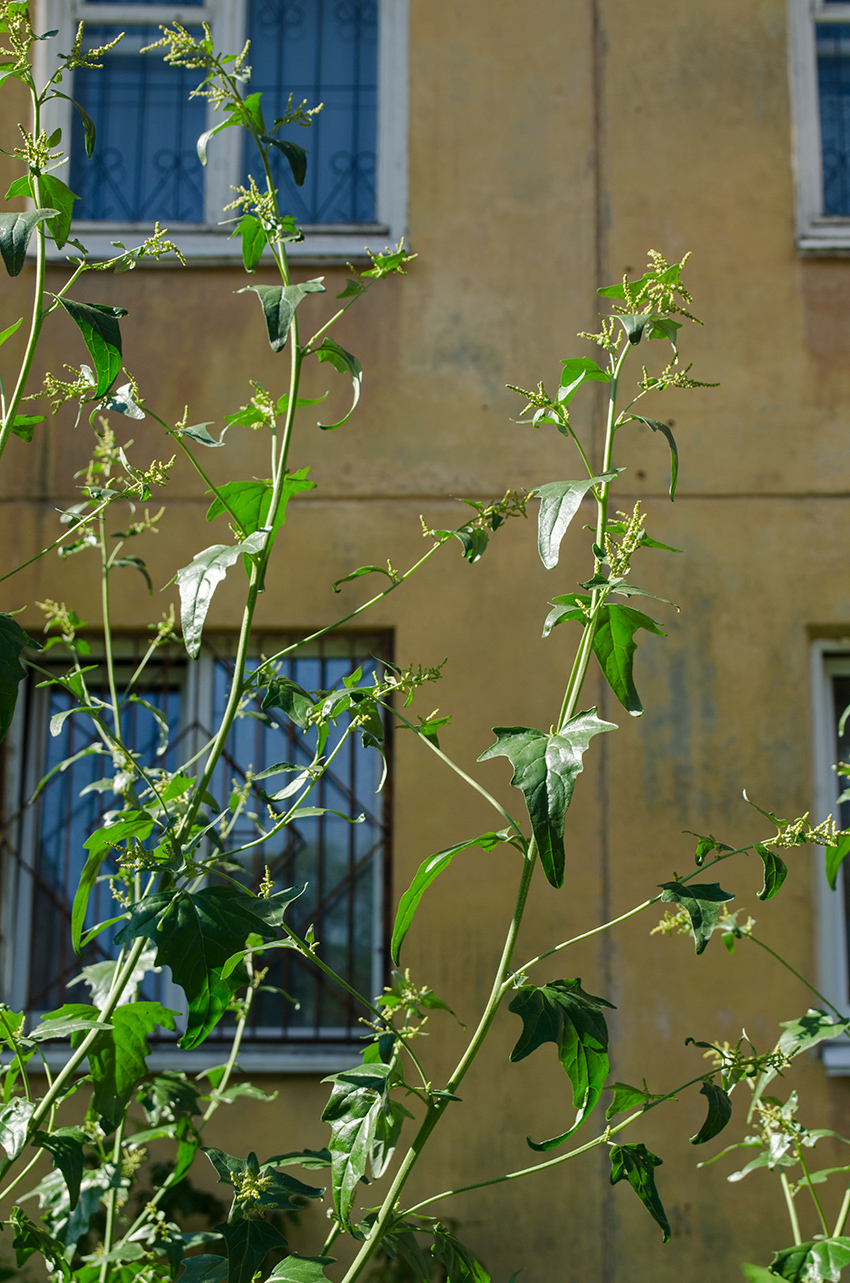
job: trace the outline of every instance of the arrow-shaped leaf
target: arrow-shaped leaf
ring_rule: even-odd
[[[583,768],[582,756],[595,734],[616,729],[615,725],[598,719],[595,708],[570,718],[557,734],[546,735],[537,730],[521,727],[494,727],[498,742],[479,756],[479,762],[505,755],[515,768],[511,783],[523,792],[544,871],[549,882],[557,888],[563,885],[565,870],[564,832],[565,814],[571,800],[576,778]]]
[[[236,563],[242,554],[254,555],[262,549],[267,537],[267,531],[258,531],[237,545],[214,545],[197,554],[191,563],[177,572],[176,578],[180,594],[181,608],[181,623],[184,642],[189,657],[196,659],[199,655],[204,623],[209,610],[214,592],[230,567]]]
[[[637,645],[633,636],[638,629],[644,629],[660,636],[666,635],[655,621],[645,614],[633,608],[615,603],[606,603],[599,610],[597,627],[593,639],[593,650],[605,677],[617,698],[632,716],[640,716],[643,712],[643,707],[637,692],[633,677],[633,658]],[[570,614],[564,613],[560,618],[569,618]]]
[[[146,1060],[149,1053],[148,1037],[157,1026],[173,1032],[177,1013],[163,1007],[157,1002],[136,1001],[119,1006],[111,1017],[112,1028],[99,1034],[87,1054],[93,1085],[93,1103],[105,1133],[110,1134],[119,1126],[135,1089],[147,1072]]]
[[[526,985],[520,987],[508,1009],[523,1019],[523,1031],[511,1054],[512,1063],[521,1060],[547,1041],[555,1043],[560,1061],[572,1085],[573,1101],[577,1114],[573,1126],[563,1135],[542,1144],[528,1143],[536,1150],[551,1149],[577,1129],[597,1103],[609,1070],[608,1051],[608,1031],[602,1008],[613,1009],[613,1004],[584,992],[578,979],[551,982],[541,987]]]
[[[101,864],[112,849],[119,843],[133,837],[143,840],[149,836],[153,828],[153,820],[148,812],[133,810],[119,815],[113,824],[97,830],[83,844],[89,852],[73,902],[71,930],[73,947],[78,955],[82,953],[81,939],[89,897],[96,881]]]
[[[196,892],[158,893],[140,902],[115,938],[115,944],[120,945],[143,935],[157,945],[156,966],[169,965],[174,980],[185,992],[189,1008],[187,1028],[180,1042],[181,1047],[189,1049],[201,1043],[223,1014],[234,992],[244,981],[238,973],[225,980],[220,971],[231,955],[245,949],[248,936],[254,934],[265,940],[274,939],[278,929],[263,919],[270,909],[276,912],[295,897],[291,892],[281,892],[265,901],[230,887],[209,887]]]
[[[715,1137],[725,1128],[731,1117],[732,1108],[730,1099],[726,1092],[719,1086],[707,1081],[702,1084],[700,1091],[707,1098],[708,1104],[707,1116],[702,1126],[697,1134],[690,1138],[690,1142],[695,1145],[704,1143]]]
[[[32,1144],[46,1150],[52,1154],[55,1165],[60,1171],[67,1187],[70,1210],[75,1208],[79,1198],[84,1166],[83,1142],[86,1137],[79,1127],[57,1127],[50,1133],[39,1131],[33,1135]]]
[[[642,1143],[621,1146],[616,1145],[609,1151],[612,1167],[610,1180],[613,1185],[626,1178],[650,1214],[662,1229],[664,1242],[669,1241],[671,1233],[669,1222],[656,1188],[654,1174],[654,1168],[662,1164],[662,1160],[651,1152]]]
[[[289,164],[296,185],[302,186],[305,180],[307,168],[307,153],[304,148],[288,140],[274,137],[263,134],[261,138],[261,142],[272,145],[285,156]]]
[[[735,895],[725,892],[718,883],[709,884],[683,883],[676,881],[659,884],[663,887],[662,902],[679,904],[686,910],[690,918],[695,942],[696,951],[698,955],[704,952],[718,919],[723,904],[733,899]]]
[[[449,865],[456,854],[474,846],[490,850],[500,843],[509,840],[506,832],[498,833],[490,832],[476,838],[455,845],[431,856],[420,865],[409,887],[400,899],[392,935],[391,954],[394,964],[398,965],[401,945],[412,923],[419,904],[426,890]]]
[[[206,520],[210,521],[226,513],[236,517],[245,534],[251,534],[262,528],[269,528],[268,518],[274,487],[269,483],[261,481],[233,481],[221,485],[206,514]],[[277,530],[285,523],[288,501],[293,495],[316,488],[316,484],[307,478],[308,467],[287,475],[283,479],[280,499],[272,529]]]
[[[569,525],[579,508],[582,500],[592,486],[616,479],[617,471],[612,471],[583,480],[547,483],[532,490],[530,495],[540,497],[540,507],[538,517],[538,553],[545,568],[550,569],[558,564],[560,546]]]
[[[94,364],[96,379],[95,397],[104,397],[120,371],[122,363],[122,344],[118,319],[128,314],[126,309],[109,305],[83,303],[74,301],[65,296],[57,299],[78,326]]]
[[[391,1066],[379,1063],[361,1065],[323,1080],[333,1084],[330,1098],[321,1118],[331,1126],[332,1191],[335,1209],[343,1222],[347,1224],[357,1186],[365,1172],[372,1155],[380,1119],[392,1117],[392,1105],[387,1088]]]
[[[250,1283],[270,1251],[280,1251],[288,1246],[287,1241],[283,1234],[271,1224],[262,1220],[240,1219],[215,1227],[225,1240],[228,1253],[228,1283]]]
[[[331,339],[326,337],[316,352],[319,362],[328,362],[341,373],[348,374],[352,382],[353,396],[352,404],[346,415],[337,422],[330,424],[317,423],[322,430],[332,430],[345,424],[351,416],[359,400],[362,384],[362,367],[358,359]]]
[[[776,853],[763,844],[757,844],[754,848],[764,863],[764,886],[757,896],[760,900],[767,900],[771,898],[778,892],[785,880],[788,872],[786,864]]]
[[[15,213],[0,213],[0,253],[9,276],[18,276],[25,262],[26,253],[33,230],[39,222],[59,215],[58,209],[49,208]]]
[[[324,292],[325,288],[320,278],[299,284],[286,286],[270,285],[250,285],[236,292],[255,292],[259,297],[266,323],[270,345],[275,352],[281,351],[286,344],[294,315],[299,304],[308,293]]]
[[[671,502],[675,497],[678,475],[678,451],[675,439],[670,427],[664,422],[633,414],[630,419],[642,422],[648,426],[654,431],[661,432],[667,440],[670,448],[671,460],[671,477],[669,491]],[[657,337],[655,334],[650,337]]]

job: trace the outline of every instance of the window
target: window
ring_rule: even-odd
[[[32,684],[10,740],[3,858],[4,914],[3,999],[33,1016],[67,1002],[87,1001],[87,989],[73,984],[83,965],[110,957],[110,940],[118,926],[98,934],[80,961],[70,943],[71,902],[86,853],[83,843],[116,800],[103,778],[113,773],[88,720],[73,715],[65,719],[57,736],[48,735],[48,718],[71,707],[66,691]],[[269,841],[235,855],[246,883],[256,889],[267,864],[277,887],[307,884],[306,892],[291,906],[288,919],[301,934],[313,924],[322,956],[355,987],[370,995],[383,988],[387,913],[388,791],[377,792],[382,773],[381,757],[354,734],[310,797],[310,805],[328,808],[328,814],[300,819]],[[269,991],[257,993],[239,1061],[246,1070],[329,1069],[354,1060],[362,1029],[356,1004],[288,949],[267,954]],[[161,651],[134,703],[123,706],[125,735],[147,762],[159,762],[172,770],[202,749],[225,707],[232,648],[223,641],[207,643],[198,662],[188,663],[181,651]],[[301,731],[279,710],[262,711],[254,705],[237,721],[209,790],[223,811],[233,790],[245,784],[246,777],[281,761],[306,766],[312,759],[315,733]],[[335,635],[285,661],[281,671],[307,689],[332,689],[361,666],[366,681],[390,649],[385,635]],[[258,836],[249,812],[286,807],[288,802],[266,803],[266,779],[251,785],[247,807],[225,842],[232,852]],[[172,984],[167,971],[146,975],[143,995],[180,1010],[183,992]],[[86,929],[119,913],[105,876],[96,886],[89,903]],[[219,1064],[228,1030],[220,1024],[192,1057],[192,1065]],[[127,640],[118,648],[119,678],[129,679],[145,645]],[[184,1056],[164,1034],[150,1064],[173,1064]],[[272,654],[287,643],[278,636],[257,638],[257,653]],[[26,805],[41,777],[55,769],[34,805]],[[272,792],[285,786],[286,775],[275,777]],[[333,813],[364,817],[353,825]],[[331,733],[327,753],[339,739],[340,730]]]
[[[801,251],[811,253],[850,252],[850,4],[844,0],[789,0],[789,51],[790,85],[794,127],[793,153],[797,245]]]
[[[850,762],[850,716],[842,726],[843,713],[850,705],[850,640],[816,640],[812,654],[813,718],[815,761],[815,793],[812,811],[819,820],[832,813],[838,826],[843,829],[850,828],[850,802],[836,803],[847,782],[832,769],[838,761]],[[830,890],[823,873],[823,848],[814,847],[818,926],[817,945],[818,987],[845,1015],[850,1016],[850,870],[844,865],[839,873],[836,893]],[[822,1055],[828,1074],[850,1074],[850,1039],[839,1038],[823,1044]]]
[[[102,71],[75,70],[72,87],[64,86],[96,121],[97,141],[93,158],[86,158],[81,120],[67,100],[51,102],[45,128],[61,126],[72,157],[64,179],[78,196],[74,232],[94,255],[112,253],[111,241],[161,222],[172,231],[187,256],[196,261],[239,260],[240,247],[221,223],[234,186],[259,169],[241,130],[225,130],[209,142],[207,167],[202,167],[196,152],[197,137],[222,119],[202,98],[189,99],[199,73],[167,66],[158,53],[141,54],[141,49],[160,37],[158,24],[178,20],[196,35],[207,22],[219,47],[237,52],[249,38],[252,75],[248,92],[263,92],[264,115],[271,121],[292,92],[295,102],[325,103],[310,130],[295,125],[282,132],[309,151],[305,185],[297,188],[283,154],[275,151],[272,166],[284,211],[293,214],[306,233],[305,241],[289,247],[294,256],[346,259],[378,251],[404,234],[406,211],[406,74],[407,0],[186,0],[181,4],[155,4],[150,0],[40,0],[39,19],[42,29],[59,29],[59,38],[39,45],[37,74],[46,78],[56,48],[68,49],[78,21],[85,20],[85,42],[99,47],[124,30],[125,38],[105,57]]]

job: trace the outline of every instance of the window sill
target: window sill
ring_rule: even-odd
[[[795,242],[798,253],[803,256],[832,256],[843,257],[850,256],[850,219],[845,218],[811,219],[798,233]]]
[[[369,253],[377,254],[387,248],[390,228],[382,224],[366,224],[317,227],[304,226],[305,240],[287,245],[289,260],[306,266],[316,264],[329,265],[369,261]],[[217,228],[207,228],[196,225],[179,225],[168,229],[168,235],[180,249],[191,266],[233,266],[242,264],[241,240]],[[74,223],[71,234],[85,245],[92,261],[102,261],[118,253],[112,242],[118,241],[131,249],[154,230],[150,224],[118,224],[107,226],[103,224]],[[72,245],[59,250],[49,243],[46,257],[50,263],[63,263],[77,252]],[[172,253],[162,259],[142,258],[137,267],[172,268],[181,264]],[[271,265],[271,256],[267,250],[260,265]]]
[[[850,1039],[839,1037],[822,1045],[821,1056],[827,1076],[831,1077],[844,1076],[850,1076]]]
[[[363,1047],[350,1044],[325,1044],[289,1046],[283,1041],[277,1044],[242,1048],[239,1053],[237,1071],[238,1075],[281,1074],[324,1075],[345,1071],[361,1063]],[[176,1047],[155,1046],[145,1060],[149,1072],[175,1071],[196,1074],[223,1064],[230,1046],[218,1044],[212,1047],[186,1052]],[[65,1064],[69,1053],[67,1044],[56,1043],[53,1047],[41,1047],[50,1070],[57,1070]],[[8,1063],[8,1057],[3,1055],[3,1063]]]

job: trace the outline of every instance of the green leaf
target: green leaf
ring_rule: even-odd
[[[654,1168],[662,1164],[662,1160],[651,1152],[642,1144],[616,1145],[610,1150],[610,1155],[612,1167],[610,1180],[613,1185],[626,1178],[650,1214],[662,1229],[664,1242],[669,1241],[671,1233],[669,1223],[655,1185]]]
[[[755,849],[762,860],[764,865],[764,886],[757,896],[760,900],[768,900],[778,892],[786,878],[788,870],[784,862],[774,851],[762,844],[756,844]],[[850,850],[850,843],[847,848]]]
[[[206,520],[211,521],[223,514],[235,516],[246,535],[264,529],[278,530],[285,522],[289,499],[296,494],[316,488],[315,483],[306,478],[310,468],[305,468],[292,473],[287,473],[283,480],[280,499],[273,526],[269,527],[268,520],[274,486],[264,481],[236,481],[228,482],[218,488],[218,494],[211,503],[206,515]]]
[[[250,1283],[269,1251],[280,1251],[287,1246],[287,1240],[273,1225],[261,1220],[241,1219],[215,1227],[226,1241],[228,1256],[228,1283]]]
[[[770,1267],[771,1274],[792,1283],[836,1283],[841,1277],[841,1272],[850,1262],[850,1237],[839,1237],[806,1242],[776,1253]]]
[[[198,1104],[199,1093],[183,1072],[163,1071],[148,1080],[139,1096],[139,1101],[150,1124],[158,1124],[163,1121],[175,1122],[182,1118],[189,1118],[202,1112]]]
[[[6,1152],[7,1158],[11,1160],[17,1159],[26,1144],[28,1129],[31,1117],[35,1109],[35,1104],[20,1097],[15,1097],[0,1109],[0,1144]]]
[[[83,125],[85,138],[85,150],[88,158],[92,158],[96,139],[96,132],[94,122],[80,103],[70,96],[60,92],[54,87],[52,91],[53,96],[60,97],[70,102],[77,112]]]
[[[290,892],[282,892],[264,901],[231,887],[211,887],[196,891],[160,892],[142,901],[134,908],[127,923],[115,937],[115,945],[121,945],[139,936],[145,936],[157,946],[156,966],[170,966],[174,981],[184,990],[189,1007],[187,1028],[179,1044],[189,1050],[200,1044],[222,1016],[233,994],[244,981],[237,975],[223,980],[220,970],[230,956],[245,947],[248,936],[254,933],[266,941],[275,937],[276,928],[266,923],[260,915],[264,910],[281,908],[295,897]]]
[[[835,1021],[833,1016],[821,1010],[810,1008],[803,1017],[787,1022],[779,1022],[784,1031],[780,1037],[775,1049],[780,1058],[791,1059],[822,1041],[833,1038],[847,1031],[847,1024],[842,1021]],[[759,1100],[767,1085],[775,1078],[777,1070],[768,1067],[758,1080],[754,1093],[754,1101]]]
[[[590,381],[611,382],[611,374],[603,369],[590,358],[583,357],[562,360],[561,387],[558,394],[558,402],[569,404],[574,394],[583,383]]]
[[[271,1211],[295,1211],[302,1207],[304,1199],[317,1199],[322,1197],[323,1189],[310,1186],[285,1173],[275,1171],[271,1162],[260,1164],[252,1151],[245,1161],[214,1148],[204,1146],[202,1151],[210,1161],[218,1174],[220,1183],[229,1185],[238,1191],[231,1219],[253,1212],[265,1213]],[[262,1183],[250,1197],[240,1199],[239,1190],[246,1175],[255,1178],[263,1177]]]
[[[582,500],[592,486],[614,480],[618,474],[616,470],[584,480],[547,483],[529,491],[530,495],[540,497],[540,507],[538,517],[538,551],[544,567],[551,569],[558,564],[560,546],[569,525],[579,508]]]
[[[545,735],[537,730],[521,727],[494,727],[498,742],[479,756],[479,762],[499,756],[507,756],[515,769],[511,784],[523,792],[546,877],[554,887],[563,886],[565,872],[564,829],[566,811],[571,801],[576,778],[583,768],[582,756],[595,734],[616,729],[615,724],[600,721],[594,708],[570,718],[557,734]]]
[[[253,273],[261,258],[264,249],[267,243],[267,236],[261,222],[252,215],[245,213],[231,236],[240,234],[243,260],[246,271]]]
[[[666,635],[656,622],[645,614],[630,607],[608,602],[600,608],[596,630],[593,639],[593,650],[609,686],[626,710],[633,716],[641,716],[644,711],[633,680],[633,658],[637,645],[633,636],[638,629],[644,629],[660,636]]]
[[[198,157],[202,166],[206,166],[208,161],[207,152],[209,141],[224,129],[238,125],[238,120],[231,117],[220,121],[213,127],[207,130],[198,137],[196,144],[196,149]]]
[[[146,1059],[149,1053],[148,1037],[158,1026],[173,1032],[177,1013],[163,1007],[157,1002],[134,1001],[117,1007],[111,1018],[112,1028],[99,1034],[87,1054],[93,1085],[93,1104],[105,1133],[110,1134],[120,1125],[134,1091],[147,1072]]]
[[[774,1283],[777,1276],[765,1267],[747,1263],[742,1263],[742,1271],[746,1279],[751,1283]]]
[[[691,1144],[702,1144],[712,1139],[722,1131],[730,1120],[732,1111],[731,1102],[726,1092],[720,1087],[711,1082],[705,1081],[702,1085],[700,1091],[708,1100],[708,1110],[706,1119],[698,1133],[689,1139]]]
[[[431,1251],[433,1256],[446,1270],[446,1283],[491,1283],[491,1277],[483,1265],[457,1238],[439,1225],[435,1230],[433,1245]]]
[[[0,334],[0,345],[1,345],[16,332],[22,324],[24,318],[18,318],[20,319],[4,329]],[[39,420],[43,418],[45,416],[39,416]]]
[[[316,351],[319,362],[328,362],[341,373],[348,374],[352,382],[353,396],[352,404],[346,415],[337,422],[330,424],[317,423],[322,430],[332,430],[345,424],[351,416],[359,400],[362,384],[362,367],[358,359],[327,336]]]
[[[61,1273],[65,1279],[70,1280],[71,1276],[69,1266],[65,1258],[65,1247],[44,1228],[30,1221],[19,1207],[13,1207],[10,1214],[10,1223],[15,1231],[12,1244],[17,1264],[20,1269],[35,1252],[40,1252],[56,1271]]]
[[[326,292],[321,278],[294,285],[283,286],[273,285],[252,285],[242,288],[238,293],[255,292],[259,297],[266,323],[270,345],[275,352],[281,351],[286,344],[295,312],[299,304],[308,293]]]
[[[220,1256],[203,1254],[184,1258],[181,1263],[185,1268],[178,1278],[178,1283],[224,1283],[228,1276],[228,1261]]]
[[[19,683],[26,675],[26,670],[20,662],[20,656],[23,649],[27,647],[37,650],[42,648],[40,643],[32,639],[17,622],[13,616],[6,613],[0,613],[0,742],[4,739],[9,729],[16,706]]]
[[[17,276],[23,267],[29,242],[33,232],[38,223],[58,215],[58,210],[50,208],[13,213],[0,213],[0,253],[9,276]]]
[[[11,425],[11,431],[21,439],[28,443],[32,440],[35,426],[44,420],[45,416],[41,415],[34,415],[16,414]]]
[[[81,939],[89,897],[95,884],[101,864],[108,854],[119,843],[134,837],[144,841],[153,830],[153,820],[149,813],[135,810],[121,813],[113,824],[97,830],[85,841],[84,846],[89,852],[74,899],[72,910],[71,931],[73,947],[79,956],[82,952]]]
[[[631,345],[636,345],[640,343],[646,325],[649,319],[647,314],[639,314],[619,313],[616,318],[621,323]]]
[[[227,428],[224,429],[218,441],[208,433],[207,429],[211,422],[207,422],[180,429],[177,434],[180,438],[185,436],[194,441],[205,446],[213,448],[223,447],[224,443],[224,438]]]
[[[604,1089],[613,1091],[613,1098],[606,1111],[606,1120],[610,1120],[617,1114],[630,1111],[638,1106],[644,1107],[652,1098],[645,1088],[636,1088],[624,1083],[617,1082]]]
[[[505,833],[491,833],[457,844],[432,855],[420,865],[409,887],[401,897],[396,915],[392,936],[391,955],[394,964],[398,966],[401,946],[412,923],[419,904],[426,890],[449,865],[456,854],[474,846],[490,851],[499,843],[509,840]]]
[[[302,187],[305,180],[307,168],[307,152],[297,144],[284,139],[277,138],[263,134],[260,141],[273,146],[283,153],[289,163],[295,184]]]
[[[341,590],[341,585],[352,581],[367,574],[374,573],[379,573],[387,577],[393,586],[399,581],[389,570],[383,567],[375,565],[367,565],[359,568],[345,576],[335,581],[332,586],[334,592],[338,594]]]
[[[241,555],[256,555],[264,546],[267,536],[266,531],[257,531],[238,545],[214,545],[197,554],[191,563],[177,572],[176,578],[180,594],[181,610],[181,621],[184,643],[190,658],[197,659],[200,649],[204,624],[216,587],[225,577],[227,570],[236,563]]]
[[[47,221],[47,229],[58,249],[62,249],[68,239],[73,215],[73,203],[80,198],[69,189],[65,183],[52,174],[42,174],[39,179],[46,203],[58,211],[56,215]]]
[[[690,918],[694,937],[696,952],[699,956],[704,952],[718,919],[722,905],[734,898],[733,894],[723,891],[719,884],[715,883],[710,884],[682,883],[677,880],[658,885],[663,887],[662,902],[679,904],[686,910]]]
[[[825,870],[830,887],[835,891],[839,868],[850,851],[850,830],[841,835],[836,846],[832,847],[825,847]]]
[[[523,1031],[510,1056],[512,1062],[519,1062],[547,1041],[555,1043],[560,1061],[572,1085],[573,1103],[577,1111],[576,1120],[568,1131],[556,1139],[539,1145],[528,1141],[535,1150],[549,1149],[562,1141],[579,1127],[598,1101],[609,1070],[608,1050],[608,1031],[602,1008],[613,1009],[613,1004],[584,992],[578,979],[551,982],[541,987],[522,985],[508,1007],[510,1011],[520,1016],[523,1022]]]
[[[335,1259],[327,1256],[303,1257],[297,1253],[293,1253],[275,1266],[267,1278],[266,1283],[326,1283],[327,1277],[324,1271],[324,1266],[334,1263]]]
[[[678,282],[681,268],[681,264],[674,264],[660,272],[650,271],[638,280],[630,283],[630,290],[634,296],[650,281],[657,281],[663,284],[674,284]],[[597,294],[601,297],[621,300],[625,300],[625,291],[622,283],[609,287],[597,288]]]
[[[299,1165],[307,1169],[325,1168],[331,1166],[331,1158],[330,1151],[326,1149],[318,1150],[305,1149],[301,1151],[293,1151],[274,1156],[266,1161],[265,1166],[277,1166]]]
[[[47,1041],[53,1039],[66,1039],[80,1033],[111,1028],[110,1024],[98,1021],[96,1008],[88,1004],[78,1003],[71,1003],[45,1015],[42,1022],[28,1034],[28,1038],[38,1041]]]
[[[52,1154],[55,1165],[60,1171],[67,1187],[70,1209],[74,1210],[79,1199],[84,1166],[83,1142],[85,1138],[80,1127],[59,1127],[48,1133],[40,1130],[33,1134],[32,1145],[45,1149]]]
[[[262,710],[273,708],[280,708],[302,729],[306,728],[309,713],[314,704],[312,697],[296,682],[286,677],[276,676],[268,680],[261,706]]]
[[[118,319],[128,314],[126,309],[109,305],[76,302],[64,296],[57,299],[79,328],[94,365],[96,377],[95,397],[105,397],[120,371],[122,363],[122,344]]]
[[[677,336],[679,331],[683,324],[668,316],[651,316],[648,321],[645,330],[646,339],[667,339],[671,344],[675,355],[678,356]]]
[[[332,1191],[335,1210],[344,1224],[348,1224],[351,1209],[357,1187],[371,1159],[380,1121],[392,1116],[392,1103],[388,1094],[388,1079],[391,1069],[389,1065],[378,1063],[359,1066],[322,1080],[332,1083],[331,1096],[322,1114],[322,1120],[331,1125],[331,1139],[329,1145],[332,1162]]]
[[[669,490],[671,501],[674,501],[678,475],[678,451],[674,436],[669,426],[663,422],[638,415],[631,415],[629,421],[636,420],[644,423],[654,431],[661,432],[667,440],[670,448],[671,460],[671,478]]]

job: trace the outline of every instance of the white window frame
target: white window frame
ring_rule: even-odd
[[[836,719],[842,711],[834,707],[832,678],[837,675],[850,675],[850,637],[818,639],[811,644],[811,665],[814,790],[812,812],[817,821],[832,813],[837,818],[836,801],[843,787],[833,767],[837,760]],[[848,943],[845,910],[844,881],[848,871],[842,865],[834,893],[830,888],[825,877],[823,848],[816,846],[813,850],[813,885],[816,917],[816,960],[818,988],[846,1017],[850,1017],[850,968],[848,964]],[[821,1055],[828,1076],[850,1076],[850,1039],[843,1036],[821,1044]]]
[[[47,727],[48,689],[34,687],[29,693],[29,705],[23,688],[3,749],[3,829],[14,834],[14,845],[22,856],[19,861],[9,849],[2,851],[0,921],[0,998],[15,1011],[24,1010],[27,1004],[32,923],[32,877],[26,876],[34,858],[36,815],[33,807],[17,812],[20,797],[31,797],[43,773]],[[269,1044],[245,1042],[239,1053],[239,1070],[250,1073],[334,1073],[360,1063],[361,1052],[356,1043],[342,1037],[338,1043],[329,1035],[314,1043],[292,1035],[291,1043],[285,1034]],[[178,1047],[160,1040],[146,1060],[150,1070],[190,1070],[197,1072],[220,1064],[227,1045],[215,1040],[189,1052]],[[203,649],[197,661],[186,663],[183,710],[191,709],[201,725],[212,725],[213,653]],[[375,865],[372,893],[372,993],[381,992],[386,961],[384,947],[384,861]],[[185,1013],[185,997],[165,971],[162,1004]],[[68,1053],[60,1044],[47,1042],[42,1049],[50,1068],[62,1066]],[[80,985],[73,1000],[85,1003],[88,992]],[[191,755],[201,746],[200,740],[187,746]],[[33,729],[27,744],[27,721]]]
[[[408,29],[409,0],[378,0],[379,18],[376,204],[376,224],[304,226],[305,240],[287,246],[290,259],[313,263],[368,261],[368,252],[377,253],[401,240],[407,229]],[[37,0],[37,31],[58,30],[58,38],[36,43],[35,68],[37,81],[43,85],[56,66],[55,49],[69,50],[79,21],[147,26],[178,21],[188,26],[208,22],[218,46],[237,52],[245,43],[246,0],[204,0],[203,5],[88,3],[84,0]],[[240,133],[226,129],[210,143],[205,179],[205,224],[173,224],[169,231],[188,261],[200,266],[241,262],[240,238],[229,239],[231,228],[220,227],[223,206],[232,199],[231,185],[239,181]],[[153,223],[110,223],[75,220],[72,230],[96,260],[114,256],[113,240],[131,244],[131,238],[143,239],[153,228]],[[69,139],[73,107],[65,99],[54,99],[44,111],[44,128],[49,132],[61,125],[64,139]],[[158,261],[145,257],[139,266],[177,266],[171,255]],[[50,244],[47,257],[62,262],[68,253]],[[207,128],[222,120],[209,106]]]
[[[789,83],[792,117],[792,164],[795,199],[795,225],[796,245],[799,252],[809,255],[850,256],[850,216],[824,216],[822,211],[823,197],[821,133],[817,75],[816,26],[822,24],[850,24],[850,3],[825,3],[821,0],[788,0],[788,23]]]

